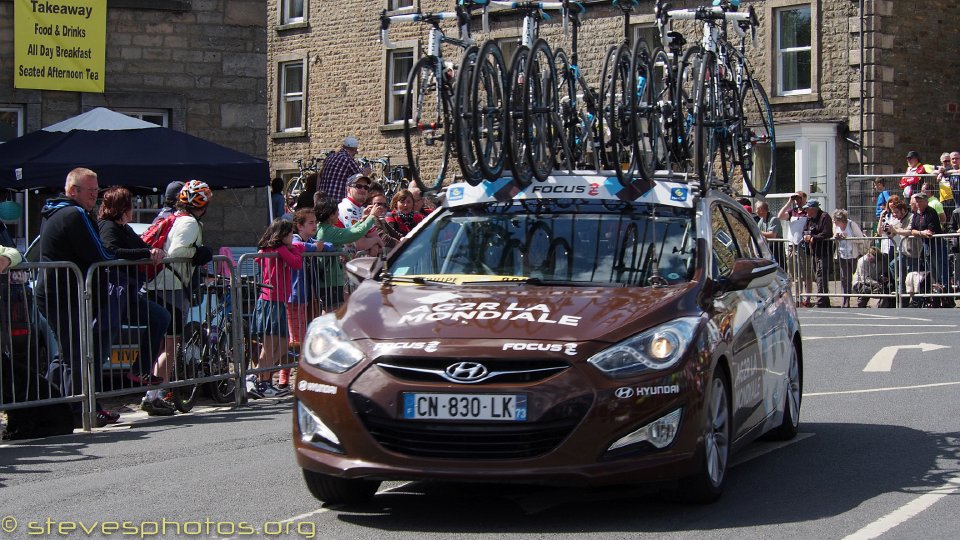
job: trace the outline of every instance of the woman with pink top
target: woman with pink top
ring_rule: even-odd
[[[262,288],[256,303],[254,320],[255,326],[254,331],[261,339],[261,350],[257,367],[266,368],[276,366],[281,359],[286,357],[288,349],[288,326],[286,314],[286,303],[292,291],[292,271],[300,269],[303,263],[301,256],[305,248],[303,244],[294,243],[294,223],[281,219],[275,219],[268,227],[258,243],[259,254],[277,253],[277,257],[257,259],[260,265],[262,282],[267,286]],[[272,384],[272,372],[267,371],[248,376],[246,381],[247,395],[255,399],[263,397],[280,397],[290,394],[289,389],[279,389]]]

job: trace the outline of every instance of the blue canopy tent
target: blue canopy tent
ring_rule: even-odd
[[[177,180],[201,179],[215,189],[261,187],[269,186],[270,176],[268,162],[185,133],[162,127],[102,108],[98,108],[0,145],[0,189],[62,188],[67,173],[75,167],[87,167],[97,172],[102,186],[119,185],[134,187],[163,189],[169,182]]]

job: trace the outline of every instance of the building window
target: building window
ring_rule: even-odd
[[[116,111],[126,115],[132,117],[164,127],[169,127],[169,114],[167,111],[159,110],[145,110],[123,109],[116,109]]]
[[[501,51],[507,69],[510,69],[510,63],[514,54],[520,45],[520,36],[510,36],[512,37],[499,38],[495,40]]]
[[[24,116],[22,107],[8,106],[0,106],[0,143],[6,142],[24,134]]]
[[[387,77],[388,85],[387,89],[385,119],[387,124],[403,121],[403,106],[407,85],[408,76],[414,65],[414,54],[412,46],[387,50]]]
[[[778,204],[782,205],[790,195],[798,190],[806,191],[811,199],[820,201],[824,211],[832,210],[836,201],[836,173],[837,129],[835,124],[822,123],[806,123],[802,124],[777,126],[776,131],[777,136],[776,147],[777,156],[775,176],[768,198],[772,209]],[[760,163],[769,158],[760,152],[756,157]]]
[[[776,34],[777,95],[805,94],[812,92],[812,70],[813,51],[811,12],[810,5],[789,7],[775,10]]]
[[[280,0],[281,16],[281,24],[285,25],[290,24],[302,23],[305,19],[304,4],[304,0]]]
[[[659,28],[655,25],[645,24],[632,25],[631,44],[635,43],[641,38],[645,40],[651,53],[659,47],[661,46],[661,42]]]
[[[414,0],[388,0],[388,11],[395,11],[408,9],[412,9],[414,6]]]
[[[290,62],[284,62],[279,65],[279,115],[278,128],[280,132],[295,131],[304,131],[304,60]]]

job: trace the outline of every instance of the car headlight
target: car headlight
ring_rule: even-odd
[[[343,373],[358,363],[363,359],[363,353],[348,341],[342,331],[335,315],[331,313],[320,317],[311,322],[307,329],[302,352],[302,357],[307,364],[334,373]]]
[[[635,375],[648,369],[661,370],[670,368],[682,358],[695,333],[700,321],[699,317],[682,317],[647,330],[599,353],[589,359],[590,363],[612,378],[623,378]]]

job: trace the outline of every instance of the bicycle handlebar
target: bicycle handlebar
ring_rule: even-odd
[[[535,11],[558,10],[565,10],[567,2],[563,1],[558,2],[524,1],[516,2],[514,1],[490,0],[483,5],[482,20],[482,28],[484,33],[490,33],[489,22],[489,10],[490,6],[495,5],[505,9],[517,9],[531,12]],[[565,31],[566,16],[564,19],[564,29]]]
[[[697,20],[710,21],[714,20],[733,21],[741,21],[748,22],[753,26],[757,14],[748,12],[731,12],[726,10],[721,6],[715,6],[707,7],[703,6],[696,8],[688,9],[670,10],[666,12],[666,17],[681,20]]]
[[[380,41],[387,48],[395,48],[395,46],[389,39],[388,34],[389,28],[392,22],[424,22],[433,26],[439,30],[439,24],[441,21],[456,20],[459,29],[460,39],[466,42],[471,42],[469,29],[470,17],[469,10],[458,5],[455,12],[419,12],[395,15],[387,15],[386,9],[382,11],[380,19],[381,23],[381,28]]]

